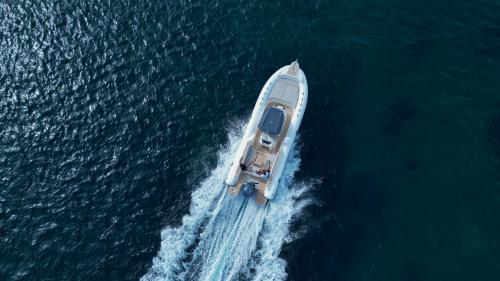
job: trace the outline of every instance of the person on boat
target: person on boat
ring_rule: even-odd
[[[239,165],[242,171],[244,171],[248,168],[247,167],[244,163],[240,163],[240,165]]]
[[[264,170],[260,175],[260,177],[264,179],[265,180],[267,180],[269,178],[270,172],[269,170]]]

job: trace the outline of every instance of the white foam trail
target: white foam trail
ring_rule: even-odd
[[[297,149],[293,150],[289,158],[275,198],[265,207],[257,205],[252,198],[228,196],[222,183],[237,147],[242,132],[241,127],[230,132],[230,142],[229,149],[222,151],[219,156],[219,165],[192,195],[192,203],[189,215],[184,216],[182,224],[179,228],[168,227],[162,231],[161,249],[153,262],[152,269],[140,280],[144,281],[157,280],[234,280],[244,275],[251,278],[250,268],[255,270],[254,280],[282,280],[286,278],[285,261],[278,256],[282,245],[289,235],[288,227],[294,216],[305,206],[311,202],[306,199],[299,199],[310,188],[311,184],[293,184],[292,179],[300,164]],[[188,257],[189,248],[193,248],[192,256]]]
[[[202,225],[212,214],[214,207],[214,203],[220,197],[226,194],[222,184],[227,171],[231,165],[232,157],[236,151],[243,132],[243,125],[239,124],[236,128],[229,130],[229,143],[226,148],[219,152],[218,163],[217,167],[213,170],[209,177],[200,183],[200,187],[193,192],[191,196],[191,204],[189,213],[183,217],[181,226],[175,228],[168,226],[161,232],[161,246],[157,256],[153,259],[153,263],[152,267],[146,275],[141,278],[142,281],[165,280],[176,280],[176,277],[182,269],[181,261],[187,256],[187,248],[192,245],[195,241]]]
[[[280,187],[277,192],[276,197],[268,207],[268,212],[259,239],[260,248],[256,251],[255,259],[251,261],[251,267],[255,273],[252,279],[256,281],[286,280],[287,276],[286,269],[286,261],[279,257],[283,242],[290,242],[299,237],[289,232],[290,223],[298,216],[303,208],[314,202],[305,196],[305,193],[311,189],[316,183],[315,181],[304,183],[283,183],[287,186]]]
[[[201,239],[199,244],[194,253],[194,258],[191,264],[196,264],[201,265],[199,272],[195,272],[187,279],[208,280],[232,280],[247,264],[251,257],[252,252],[256,247],[258,235],[262,225],[266,212],[266,208],[255,203],[253,198],[235,197],[229,196],[223,201],[224,207],[210,221],[201,235]]]

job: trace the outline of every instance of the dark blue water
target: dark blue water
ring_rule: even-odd
[[[266,279],[313,280],[498,280],[500,276],[500,96],[500,6],[499,1],[347,1],[90,1],[4,1],[0,6],[0,280],[137,280],[144,276],[168,279],[161,258],[170,248],[168,232],[194,225],[193,241],[180,251],[179,264],[183,266],[174,270],[178,278],[197,279],[204,270],[223,275],[235,270],[236,278],[266,280],[264,259],[270,250],[275,271]],[[196,214],[189,208],[196,192],[208,187],[224,173],[225,164],[263,84],[276,69],[298,58],[309,82],[309,102],[281,204],[288,213],[272,209],[261,217],[260,233],[245,238],[247,247],[223,248],[228,256],[249,255],[239,262],[213,264],[203,253],[218,252],[225,238],[205,223],[223,224],[234,218],[245,224],[247,216],[226,206],[191,224],[182,222],[182,217]],[[289,223],[277,228],[270,216]],[[183,231],[175,242],[185,239]],[[278,248],[266,247],[265,240]]]

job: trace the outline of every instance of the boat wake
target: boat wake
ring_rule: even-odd
[[[296,183],[292,181],[294,173],[298,170],[300,162],[297,149],[294,149],[290,155],[277,192],[274,199],[265,207],[256,204],[253,200],[240,196],[235,197],[228,194],[222,183],[229,168],[243,131],[243,125],[229,131],[229,145],[219,153],[219,164],[193,193],[189,214],[185,215],[179,227],[166,227],[161,234],[161,247],[148,273],[140,279],[144,281],[163,280],[267,280],[286,280],[285,261],[278,256],[284,241],[290,240],[289,225],[293,218],[306,206],[312,202],[305,194],[311,187],[313,183]]]

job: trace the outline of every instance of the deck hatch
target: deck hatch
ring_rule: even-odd
[[[285,117],[284,112],[280,109],[273,107],[269,107],[264,113],[258,125],[259,129],[263,132],[269,135],[274,136],[279,135],[282,129]]]

